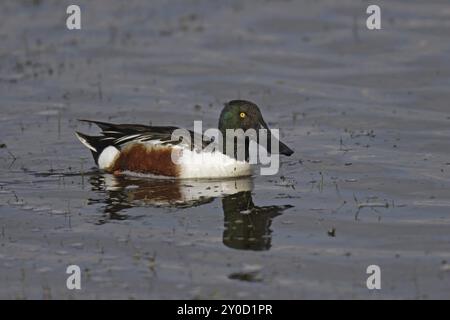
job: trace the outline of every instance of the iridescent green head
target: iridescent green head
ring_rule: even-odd
[[[228,129],[243,129],[244,131],[250,129],[267,129],[269,133],[268,136],[269,142],[268,140],[269,151],[270,153],[270,130],[263,117],[257,105],[249,101],[243,100],[233,100],[227,103],[226,103],[220,115],[218,128],[222,133],[225,138],[227,128]],[[279,141],[279,153],[285,155],[290,156],[294,152],[281,141]]]

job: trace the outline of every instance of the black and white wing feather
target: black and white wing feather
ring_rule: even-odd
[[[89,136],[79,132],[75,132],[78,138],[86,147],[90,149],[96,162],[98,162],[98,158],[102,151],[109,146],[114,146],[119,150],[123,148],[126,144],[134,142],[148,143],[164,145],[176,145],[185,144],[185,148],[189,146],[186,143],[183,139],[172,139],[172,133],[179,127],[167,126],[150,126],[135,124],[115,124],[90,120],[81,120],[79,121],[97,125],[101,130],[101,136]],[[191,138],[191,143],[189,147],[193,149],[194,133],[195,132],[189,131]],[[211,143],[211,140],[206,139],[202,139],[203,147]]]

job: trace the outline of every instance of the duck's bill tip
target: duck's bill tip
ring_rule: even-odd
[[[290,156],[295,152],[283,143],[281,142],[280,141],[279,148],[279,153],[283,155]]]

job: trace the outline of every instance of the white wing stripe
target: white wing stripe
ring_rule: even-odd
[[[120,138],[115,141],[116,144],[120,144],[122,142],[127,140],[131,140],[135,138],[140,136],[140,134],[134,134],[136,135],[125,136]]]

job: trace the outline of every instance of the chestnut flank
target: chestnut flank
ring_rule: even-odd
[[[178,177],[180,169],[177,165],[173,163],[171,158],[172,148],[165,146],[157,146],[145,145],[141,143],[136,143],[128,146],[123,149],[112,167],[110,172],[125,171],[130,171],[134,172],[167,176]]]

